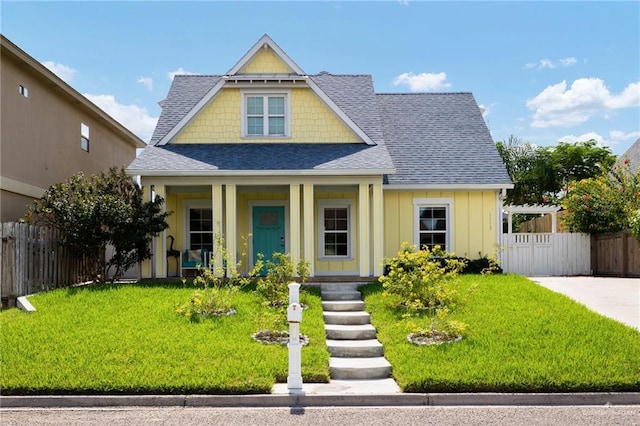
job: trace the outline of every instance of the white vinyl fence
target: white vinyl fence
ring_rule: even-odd
[[[513,233],[503,235],[502,267],[505,272],[520,274],[527,276],[540,276],[591,275],[591,243],[589,234],[575,233]]]

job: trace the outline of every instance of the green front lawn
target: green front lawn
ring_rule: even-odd
[[[402,318],[398,312],[390,308],[379,284],[372,284],[361,288],[379,338],[385,348],[385,355],[393,367],[393,375],[404,392],[561,392],[584,391],[640,391],[640,332],[594,313],[566,297],[550,291],[521,276],[511,275],[495,275],[491,276],[463,275],[461,287],[469,287],[474,281],[480,285],[469,298],[465,306],[450,317],[469,325],[462,341],[438,346],[417,346],[407,342],[407,335],[416,328],[427,326],[426,319]]]
[[[175,314],[176,307],[190,299],[193,289],[175,285],[123,284],[57,290],[28,298],[37,310],[29,315],[14,308],[0,313],[0,384],[3,394],[76,393],[196,393],[227,394],[270,393],[274,382],[286,382],[288,371],[288,355],[286,346],[266,345],[253,341],[251,335],[258,330],[274,326],[270,308],[263,307],[254,292],[242,290],[235,305],[237,315],[205,319],[199,323],[191,323],[186,317]],[[328,382],[328,363],[319,293],[310,294],[301,294],[301,301],[310,306],[304,313],[301,332],[309,336],[310,344],[302,349],[302,372],[304,381]]]
[[[38,311],[29,315],[13,308],[0,313],[0,386],[2,394],[99,393],[199,393],[224,394],[269,393],[275,382],[286,382],[288,360],[286,347],[265,345],[252,341],[251,334],[260,329],[272,327],[272,317],[252,290],[242,291],[236,303],[237,315],[206,319],[196,324],[175,313],[175,308],[189,299],[194,290],[177,285],[124,284],[58,290],[29,298]],[[396,379],[405,392],[441,392],[640,391],[640,332],[593,313],[577,303],[543,288],[522,277],[510,275],[489,276],[462,276],[462,286],[480,283],[465,306],[451,317],[469,324],[464,339],[457,343],[426,347],[409,344],[406,337],[412,329],[424,325],[417,319],[403,319],[389,307],[377,283],[363,287],[366,303]],[[302,349],[303,381],[328,381],[328,364],[319,292],[312,288],[302,301],[310,306],[304,313],[301,331],[310,337],[310,345]]]

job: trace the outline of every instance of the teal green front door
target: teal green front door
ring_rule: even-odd
[[[252,232],[253,236],[253,259],[258,259],[258,253],[262,253],[264,257],[264,261],[271,260],[274,252],[285,253],[284,206],[254,206],[252,214],[253,228]]]

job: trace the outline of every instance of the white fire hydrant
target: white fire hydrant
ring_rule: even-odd
[[[287,312],[287,317],[290,329],[289,332],[288,354],[289,362],[289,374],[287,380],[287,387],[289,391],[302,391],[301,360],[301,349],[302,345],[300,341],[300,324],[302,320],[302,308],[299,302],[299,292],[300,284],[293,282],[288,285],[289,289],[289,306]]]

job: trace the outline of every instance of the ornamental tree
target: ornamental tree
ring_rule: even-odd
[[[75,258],[88,260],[88,266],[85,272],[90,279],[100,282],[118,280],[126,270],[140,262],[151,257],[151,239],[167,228],[166,218],[170,214],[162,211],[163,200],[160,196],[151,201],[144,201],[142,189],[125,172],[124,168],[119,169],[112,167],[108,172],[86,177],[81,173],[74,175],[66,181],[51,186],[40,199],[35,201],[26,214],[25,220],[32,223],[42,224],[62,231],[61,245],[68,247]],[[114,251],[110,259],[105,259],[105,250],[108,245],[112,246]]]
[[[599,233],[614,232],[632,228],[636,213],[640,208],[640,170],[634,174],[630,170],[627,159],[613,167],[610,173],[604,173],[597,177],[580,180],[569,185],[568,192],[562,204],[566,212],[563,218],[563,225],[572,232]]]

